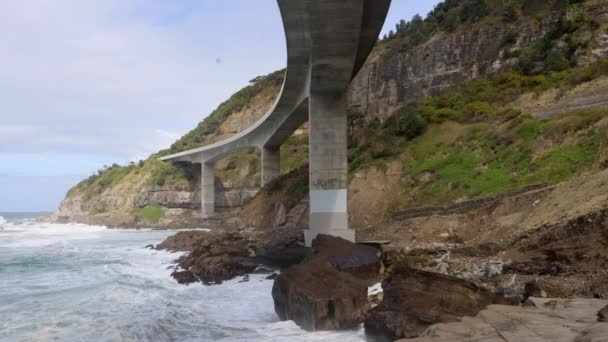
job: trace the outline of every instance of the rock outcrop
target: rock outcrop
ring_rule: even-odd
[[[346,240],[340,238],[327,235],[319,235],[315,240],[312,247],[313,258],[322,258],[328,262],[339,271],[345,272],[349,273],[359,279],[366,281],[371,285],[379,281],[381,267],[380,253],[377,249],[367,246],[354,244]]]
[[[313,242],[312,247],[313,254],[311,260],[303,264],[291,267],[283,271],[275,280],[272,292],[276,313],[283,320],[293,320],[301,327],[309,331],[320,330],[349,329],[357,326],[363,321],[365,314],[369,308],[368,293],[368,287],[371,282],[378,279],[380,270],[380,260],[375,249],[365,246],[357,245],[340,238],[323,235],[319,235]]]
[[[376,307],[370,311],[364,323],[366,334],[378,340],[385,340],[390,341],[401,338],[412,338],[417,337],[421,334],[432,324],[443,322],[452,322],[460,320],[464,316],[474,316],[489,305],[495,303],[503,303],[502,299],[493,293],[470,282],[446,275],[418,270],[404,266],[398,266],[394,271],[382,284],[384,295],[382,302]]]
[[[227,280],[253,272],[258,266],[250,246],[251,242],[238,233],[215,233],[200,231],[194,232],[181,232],[161,243],[157,248],[162,249],[189,251],[189,253],[180,257],[177,261],[178,266],[172,275],[179,283],[190,283],[196,281],[200,281],[208,285],[221,283]]]
[[[408,52],[396,54],[392,56],[372,56],[353,81],[349,91],[349,106],[360,110],[370,119],[377,117],[383,119],[389,116],[404,103],[426,97],[436,96],[455,85],[488,75],[509,70],[519,61],[515,58],[504,60],[503,55],[505,37],[513,32],[518,32],[517,48],[531,46],[557,25],[561,14],[557,12],[540,20],[527,19],[508,25],[483,25],[451,34],[441,33],[437,34],[431,39]],[[574,17],[582,13],[591,18],[601,25],[608,22],[608,5],[602,1],[582,5],[580,9],[572,10],[567,16]],[[592,39],[597,48],[590,58],[589,62],[603,56],[608,46],[605,34],[600,34]]]
[[[606,304],[606,300],[590,299],[548,299],[530,298],[530,306],[523,307],[496,305],[492,305],[482,311],[475,317],[464,318],[461,322],[433,325],[420,338],[404,340],[418,342],[459,342],[463,341],[530,342],[602,342],[608,339],[608,324],[596,322],[597,309]]]
[[[275,280],[272,291],[275,307],[275,311],[281,320],[293,320],[302,328],[310,331],[321,330],[352,329],[359,325],[362,321],[368,305],[367,294],[367,283],[345,272],[340,272],[324,259],[315,259],[305,264],[294,266],[281,273]]]
[[[192,180],[193,185],[152,186],[141,192],[135,197],[133,205],[139,208],[154,205],[158,205],[167,208],[175,208],[200,209],[200,181],[196,176]],[[254,196],[259,191],[260,186],[257,182],[249,181],[244,181],[240,182],[217,182],[215,192],[216,206],[226,208],[239,207],[246,201]]]
[[[598,322],[608,323],[608,305],[602,309],[598,312]]]
[[[207,285],[219,284],[224,281],[252,273],[260,266],[279,267],[288,267],[301,262],[310,250],[301,246],[297,240],[279,238],[272,240],[267,240],[260,236],[256,236],[239,231],[221,232],[195,230],[197,231],[183,231],[169,237],[155,248],[161,250],[188,252],[177,259],[177,266],[172,275],[179,283],[187,284],[200,281]]]

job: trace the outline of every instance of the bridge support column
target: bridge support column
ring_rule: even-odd
[[[347,126],[346,103],[346,91],[342,92],[322,92],[310,94],[309,134],[310,138],[309,158],[310,170],[310,229],[305,232],[305,242],[307,246],[311,246],[312,241],[318,234],[324,234],[341,237],[355,243],[355,231],[348,228],[347,194]]]
[[[279,176],[280,176],[280,147],[273,148],[263,147],[261,156],[262,170],[262,186],[264,186]]]
[[[213,216],[215,211],[215,184],[214,163],[201,162],[201,212],[203,218],[209,218]]]

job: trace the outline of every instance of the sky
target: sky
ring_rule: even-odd
[[[150,154],[167,147],[194,127],[222,102],[254,78],[285,67],[285,37],[276,0],[21,0],[0,2],[0,211],[55,211],[69,188],[105,165],[120,164],[147,158]],[[416,12],[425,16],[438,1],[393,0],[383,34],[401,19],[410,19]]]

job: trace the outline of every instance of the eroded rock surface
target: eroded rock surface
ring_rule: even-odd
[[[433,325],[419,338],[403,341],[428,342],[434,341],[449,342],[459,342],[463,341],[478,342],[519,342],[523,341],[530,342],[599,342],[608,340],[608,323],[597,323],[597,313],[608,301],[596,299],[550,299],[530,298],[532,306],[515,306],[493,305],[482,311],[475,317],[468,317],[459,322]]]
[[[179,283],[186,284],[200,281],[207,285],[215,284],[251,273],[261,265],[273,267],[287,267],[301,262],[309,251],[305,248],[301,247],[297,240],[287,239],[266,240],[261,237],[236,231],[232,232],[198,231],[183,231],[169,237],[155,248],[166,250],[188,252],[176,260],[177,266],[172,275]],[[272,273],[273,269],[267,269],[268,273]]]
[[[366,334],[377,340],[390,341],[401,338],[411,338],[419,336],[431,325],[436,323],[457,321],[464,316],[474,316],[489,305],[495,303],[504,303],[502,299],[493,293],[470,282],[457,278],[441,274],[417,270],[403,265],[397,267],[392,274],[382,283],[384,297],[380,305],[371,310],[364,323]]]
[[[185,231],[170,237],[156,247],[160,249],[165,249],[177,251],[188,251],[189,253],[178,258],[177,263],[178,267],[172,275],[179,283],[189,283],[200,281],[206,284],[217,284],[230,279],[253,272],[259,266],[251,249],[252,241],[237,233],[218,233],[202,231]]]
[[[372,247],[354,244],[341,238],[327,235],[319,235],[314,241],[312,247],[313,258],[322,258],[326,260],[339,271],[347,272],[358,278],[369,282],[369,285],[379,282],[381,263],[378,250]]]
[[[373,282],[378,281],[381,264],[377,250],[370,247],[357,245],[340,238],[323,235],[319,235],[312,243],[312,257],[308,262],[286,269],[276,278],[272,292],[277,315],[283,320],[293,320],[301,327],[309,331],[320,330],[348,329],[357,327],[363,320],[366,313],[370,306],[368,298],[368,286]]]
[[[345,272],[340,272],[324,259],[315,259],[310,262],[292,267],[284,271],[276,278],[272,292],[276,312],[281,320],[293,320],[302,328],[310,331],[321,330],[348,329],[357,327],[363,319],[368,304],[367,295],[368,288],[366,282],[360,280]]]
[[[598,322],[608,323],[608,305],[602,309],[598,312]]]

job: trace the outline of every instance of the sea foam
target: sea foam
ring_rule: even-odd
[[[275,314],[271,293],[273,282],[264,275],[252,275],[246,283],[242,277],[216,286],[206,287],[201,284],[181,285],[171,278],[173,262],[181,254],[148,249],[143,246],[158,243],[176,231],[140,230],[117,230],[104,227],[73,224],[21,223],[9,222],[0,239],[0,315],[3,319],[0,329],[0,341],[27,341],[50,340],[73,341],[191,341],[212,340],[233,341],[364,341],[362,329],[344,332],[306,332],[292,322],[280,322]]]

